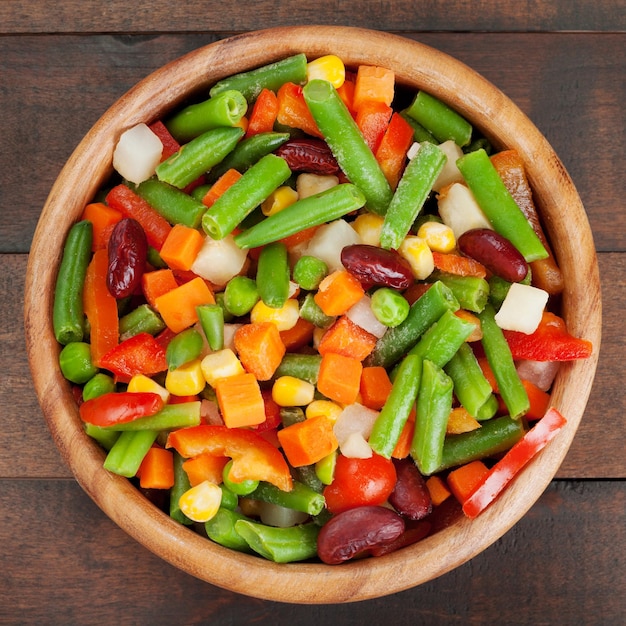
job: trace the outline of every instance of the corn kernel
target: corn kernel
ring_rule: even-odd
[[[297,300],[293,299],[288,299],[282,308],[273,308],[266,305],[260,299],[254,306],[250,314],[251,323],[271,322],[276,325],[279,331],[284,331],[289,330],[295,326],[299,318],[299,305]]]
[[[166,389],[172,394],[180,396],[195,395],[201,392],[206,385],[206,381],[202,371],[201,362],[198,358],[173,370],[169,370],[166,376],[165,385]]]
[[[354,229],[359,235],[363,243],[369,245],[380,246],[380,235],[384,219],[383,217],[369,213],[365,213],[358,216],[352,225]]]
[[[181,511],[190,519],[196,522],[202,523],[208,521],[214,517],[218,511],[221,503],[222,495],[222,490],[218,485],[206,480],[186,491],[179,499],[179,506]]]
[[[420,237],[414,236],[407,236],[399,247],[398,252],[411,266],[414,276],[419,280],[423,280],[429,276],[434,270],[434,262],[432,252],[428,246],[426,241]]]
[[[453,230],[447,225],[434,221],[427,221],[422,224],[417,232],[417,236],[423,238],[431,250],[443,253],[450,253],[456,246],[456,239]]]
[[[336,88],[341,87],[345,80],[345,67],[343,61],[335,55],[327,55],[318,58],[308,63],[306,72],[308,81],[315,79],[320,79],[328,81]]]
[[[343,409],[339,404],[328,400],[314,400],[306,407],[305,414],[307,419],[321,415],[325,416],[333,422],[335,422]]]
[[[296,190],[288,186],[281,186],[271,193],[265,201],[261,205],[262,213],[266,216],[274,215],[295,202],[298,198],[298,194]]]
[[[308,173],[303,173],[298,176],[296,180],[296,189],[298,194],[298,198],[301,199],[320,193],[339,184],[339,180],[337,176],[333,175],[327,175]]]
[[[233,350],[229,348],[211,353],[204,357],[201,362],[201,369],[205,380],[212,388],[221,379],[245,373],[245,370]]]
[[[292,376],[280,376],[274,383],[272,389],[272,399],[280,406],[288,407],[291,406],[303,406],[307,405],[313,401],[315,391],[315,387],[310,383]]]
[[[147,392],[159,394],[166,404],[170,395],[169,391],[154,380],[144,375],[140,374],[132,377],[127,386],[127,391],[132,392]]]

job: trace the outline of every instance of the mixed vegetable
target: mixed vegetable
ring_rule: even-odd
[[[549,392],[560,362],[590,356],[590,342],[571,336],[557,310],[562,276],[541,227],[521,158],[513,149],[491,154],[490,144],[453,110],[427,93],[407,94],[389,69],[364,65],[349,71],[335,55],[310,60],[299,54],[216,83],[204,101],[193,103],[164,119],[133,127],[121,135],[112,161],[117,174],[68,233],[57,281],[53,317],[62,373],[74,386],[84,428],[107,452],[104,468],[132,480],[182,524],[192,525],[219,544],[281,562],[316,558],[333,565],[361,555],[377,556],[416,542],[439,528],[453,507],[473,518],[482,512],[526,463],[564,426],[565,418],[551,405]]]

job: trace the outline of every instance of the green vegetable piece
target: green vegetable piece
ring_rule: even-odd
[[[218,351],[224,347],[224,312],[222,307],[216,304],[197,305],[196,310],[203,331],[211,350]]]
[[[379,215],[385,215],[393,194],[392,190],[374,155],[366,143],[355,121],[335,89],[327,80],[313,79],[308,82],[303,89],[304,98],[319,129],[344,173],[350,181],[364,192],[368,209]]]
[[[481,421],[488,420],[495,416],[499,408],[499,404],[498,399],[493,393],[479,409],[475,417],[477,421]]]
[[[81,221],[72,226],[67,236],[56,282],[53,309],[53,329],[57,341],[63,345],[83,340],[85,319],[83,304],[83,288],[86,272],[91,256],[93,229],[90,221]]]
[[[84,401],[115,391],[116,387],[114,379],[110,376],[102,372],[98,372],[86,382],[83,388],[82,395],[83,401]]]
[[[174,450],[174,484],[170,490],[169,514],[171,518],[180,523],[186,525],[190,525],[194,522],[181,511],[179,504],[180,497],[191,488],[188,476],[183,468],[183,464],[185,460],[178,452]]]
[[[335,451],[315,463],[315,467],[316,475],[323,485],[330,485],[333,481],[337,457],[337,452]]]
[[[280,407],[280,414],[281,422],[283,427],[287,427],[293,424],[305,421],[306,417],[304,411],[299,407]]]
[[[439,280],[445,284],[452,292],[459,303],[460,307],[476,313],[478,313],[482,311],[489,298],[489,284],[485,279],[473,276],[461,276],[435,271],[431,275],[430,280]]]
[[[222,546],[242,552],[248,553],[252,551],[246,540],[235,530],[236,524],[239,520],[253,522],[248,518],[240,513],[222,506],[214,517],[205,523],[205,531],[210,539]]]
[[[83,384],[89,380],[98,373],[98,369],[94,364],[91,358],[91,353],[90,344],[83,342],[73,342],[65,346],[61,351],[59,357],[59,363],[61,371],[66,379],[77,384]]]
[[[548,252],[508,190],[484,149],[480,149],[463,156],[457,162],[457,166],[479,205],[497,232],[509,240],[524,257],[527,262],[547,258]]]
[[[124,341],[140,333],[145,332],[155,336],[167,327],[159,314],[154,308],[147,304],[142,304],[127,314],[120,318],[119,324],[120,342]]]
[[[277,188],[289,178],[291,171],[285,160],[273,154],[268,154],[262,158],[250,168],[216,200],[210,211],[206,211],[202,220],[202,226],[205,232],[214,239],[221,239],[232,232],[241,222]]]
[[[199,357],[204,347],[204,343],[201,334],[192,327],[182,331],[172,338],[168,344],[166,350],[166,360],[169,370],[172,371],[185,364]]]
[[[428,142],[435,144],[439,143],[432,134],[432,133],[425,128],[409,115],[406,109],[400,112],[400,114],[411,127],[413,130],[413,137],[415,141],[419,143]]]
[[[135,476],[143,459],[159,434],[159,430],[143,430],[135,432],[129,431],[121,433],[106,457],[103,465],[105,469],[113,473],[130,478]]]
[[[293,469],[293,476],[296,481],[303,484],[307,487],[316,492],[322,494],[325,485],[320,480],[316,471],[315,465],[305,465]]]
[[[328,267],[326,263],[320,259],[316,257],[308,255],[302,255],[296,262],[293,269],[293,279],[303,290],[312,291],[317,289],[321,281],[325,278],[328,273]]]
[[[227,284],[224,293],[224,298],[223,300],[225,309],[233,316],[239,317],[249,313],[260,298],[256,282],[252,279],[245,276],[234,276]]]
[[[289,296],[290,273],[287,246],[281,242],[274,242],[262,248],[258,259],[256,281],[257,288],[261,299],[266,306],[277,309],[283,307]]]
[[[410,310],[410,306],[408,302],[400,292],[390,288],[384,287],[376,290],[372,295],[371,300],[371,305],[372,311],[377,319],[383,324],[388,327],[395,327],[402,323],[407,317]]]
[[[224,467],[222,475],[224,486],[231,492],[239,496],[245,496],[249,495],[256,490],[259,485],[259,481],[249,479],[239,482],[235,482],[230,479],[230,473],[233,463],[231,459]]]
[[[292,376],[308,382],[314,385],[317,383],[322,357],[318,354],[312,354],[314,355],[295,353],[286,353],[274,374],[274,378],[278,378],[282,376]]]
[[[325,500],[322,494],[306,485],[298,481],[294,481],[292,491],[286,492],[281,490],[269,483],[261,481],[255,491],[250,494],[251,499],[259,500],[312,515],[317,515],[322,511],[325,505]]]
[[[84,427],[85,433],[99,443],[105,450],[110,451],[113,446],[119,437],[121,433],[113,431],[110,431],[104,428],[88,423],[84,423]]]
[[[226,487],[223,482],[220,486],[222,493],[222,497],[220,507],[234,511],[238,507],[239,501],[238,495]]]
[[[167,404],[159,411],[153,415],[139,418],[132,421],[117,424],[105,427],[107,430],[122,431],[166,431],[193,426],[200,425],[200,401],[193,401],[184,403],[172,404]]]
[[[326,315],[315,301],[313,293],[308,293],[301,302],[300,311],[300,317],[310,322],[319,328],[327,328],[335,321],[335,317]]]
[[[225,305],[225,295],[224,291],[215,294],[215,301],[216,305],[222,309],[223,318],[225,323],[231,322],[234,318],[233,314],[228,311]],[[258,292],[257,297],[258,299]]]

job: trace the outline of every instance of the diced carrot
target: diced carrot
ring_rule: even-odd
[[[244,324],[237,330],[234,336],[234,345],[240,360],[245,369],[261,381],[269,380],[279,366],[286,351],[285,347],[281,340],[279,332],[276,325],[270,322]]]
[[[167,268],[152,271],[144,273],[142,277],[142,290],[148,304],[155,307],[156,298],[178,287],[178,284],[171,269]]]
[[[375,153],[389,124],[393,111],[391,107],[383,102],[369,100],[362,103],[356,115],[355,120],[368,146]]]
[[[409,123],[398,113],[394,113],[375,153],[376,159],[380,166],[392,189],[396,188],[404,170],[407,158],[407,152],[413,142],[413,130]]]
[[[394,97],[395,87],[395,75],[393,71],[383,67],[364,65],[358,66],[354,95],[353,105],[355,110],[358,111],[363,102],[372,100],[391,105]]]
[[[480,263],[472,258],[453,253],[441,253],[433,250],[432,254],[435,267],[443,272],[463,276],[471,276],[481,278],[485,278],[487,273],[485,267]]]
[[[415,421],[416,413],[415,409],[412,409],[407,420],[404,425],[394,449],[391,455],[393,458],[400,459],[406,458],[410,454],[415,428]]]
[[[323,355],[329,352],[332,352],[357,359],[363,361],[373,350],[377,342],[377,338],[350,320],[347,316],[343,315],[336,320],[323,336],[318,346],[318,352]]]
[[[473,324],[475,328],[474,329],[466,340],[468,342],[473,342],[481,340],[483,335],[480,320],[476,315],[465,309],[459,309],[453,313],[461,319],[465,321],[469,322]]]
[[[451,494],[444,481],[440,476],[431,476],[426,481],[426,486],[429,492],[433,506],[438,506],[446,500]]]
[[[355,115],[354,106],[355,79],[349,79],[347,75],[344,82],[337,90],[340,97],[350,112],[353,116]]]
[[[219,177],[203,197],[202,203],[209,208],[213,205],[218,198],[243,175],[237,170],[232,167]]]
[[[319,415],[301,422],[297,422],[278,431],[277,435],[285,455],[291,466],[296,467],[311,465],[335,451],[339,446],[333,430],[333,423],[327,416]]]
[[[196,323],[198,319],[196,307],[202,304],[215,304],[215,299],[206,282],[200,276],[173,289],[155,299],[155,307],[168,327],[175,332],[180,332]]]
[[[486,465],[480,459],[466,464],[450,472],[447,478],[447,484],[451,492],[461,504],[470,496],[473,490],[477,487],[481,480],[489,471]]]
[[[246,137],[265,132],[272,132],[278,111],[278,102],[276,94],[270,90],[264,87],[259,94],[254,104],[248,120],[248,126],[246,132]]]
[[[360,384],[360,391],[362,404],[368,408],[375,410],[380,410],[384,405],[392,389],[392,383],[385,368],[381,366],[369,366],[363,368]]]
[[[81,219],[86,220],[91,222],[93,235],[92,242],[92,250],[107,248],[109,238],[114,227],[123,217],[121,212],[100,202],[87,204],[83,211]]]
[[[170,489],[174,484],[174,457],[172,452],[158,446],[154,446],[149,449],[141,463],[137,473],[140,480],[140,487],[146,489]]]
[[[288,250],[300,244],[310,240],[315,234],[320,226],[312,226],[304,229],[280,240],[288,249]]]
[[[355,402],[359,393],[361,375],[363,367],[361,361],[335,353],[328,353],[322,356],[318,377],[317,386],[320,393],[332,400],[347,405]]]
[[[524,417],[529,420],[534,420],[541,419],[547,411],[550,403],[550,394],[542,390],[530,381],[522,379],[521,381],[527,393],[530,402],[530,406],[528,411]]]
[[[265,421],[265,407],[258,381],[252,373],[244,373],[220,379],[216,382],[215,389],[217,400],[225,425],[230,428],[238,428],[256,425]]]
[[[493,392],[498,394],[498,387],[496,379],[492,369],[486,357],[480,355],[477,359],[480,367],[485,377],[491,386]]]
[[[337,270],[324,278],[320,284],[317,292],[314,296],[314,300],[326,315],[331,316],[339,316],[345,313],[364,296],[365,292],[360,282],[356,277],[344,270]]]
[[[94,254],[86,272],[83,293],[84,310],[90,325],[90,340],[91,356],[95,365],[100,366],[100,359],[119,343],[119,323],[117,301],[110,293],[107,286],[108,260],[108,254],[106,249],[98,249]]]
[[[303,318],[299,318],[295,326],[288,330],[280,331],[280,338],[285,347],[288,352],[292,352],[298,350],[311,342],[313,338],[313,334],[316,326]]]
[[[315,121],[309,110],[303,95],[302,87],[293,83],[287,82],[280,87],[277,93],[278,109],[277,116],[277,120],[281,125],[299,129],[310,135],[318,137],[322,137]]]
[[[197,229],[191,228],[182,224],[175,224],[164,242],[159,255],[172,270],[189,270],[191,267],[204,243],[204,237]]]
[[[181,465],[186,474],[192,487],[206,480],[216,484],[223,483],[223,469],[230,459],[225,456],[217,456],[206,453],[193,458],[185,460]]]
[[[455,407],[451,412],[449,416],[446,431],[447,434],[459,434],[475,430],[480,427],[480,423],[473,417],[469,413],[464,407]]]
[[[171,134],[162,121],[158,120],[149,125],[150,130],[160,139],[163,146],[163,151],[161,157],[161,162],[165,160],[180,150],[180,144]]]

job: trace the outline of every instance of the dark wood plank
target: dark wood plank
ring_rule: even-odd
[[[398,624],[488,624],[619,624],[626,615],[626,567],[623,548],[626,544],[626,485],[622,482],[554,482],[527,515],[499,541],[468,563],[434,581],[391,596],[347,605],[302,606],[262,601],[225,591],[193,578],[167,564],[143,548],[105,517],[73,481],[4,480],[0,484],[0,554],[4,573],[0,580],[0,623],[49,623],[52,606],[55,624],[103,624],[205,623],[220,624],[269,623],[277,624],[382,623],[391,618]]]
[[[430,0],[417,3],[405,0],[388,3],[374,3],[363,0],[341,3],[325,0],[314,3],[298,3],[264,0],[241,0],[230,5],[228,11],[216,2],[204,2],[190,13],[186,11],[172,12],[170,3],[161,0],[150,2],[143,0],[134,3],[131,11],[123,0],[112,0],[106,3],[76,0],[60,3],[47,0],[28,2],[17,0],[5,0],[0,5],[0,29],[4,33],[58,32],[132,32],[139,28],[144,32],[239,31],[304,24],[347,24],[368,28],[397,31],[573,31],[611,31],[623,29],[626,23],[622,4],[617,0],[603,2],[558,0],[553,2],[543,0],[527,3],[511,3],[506,0],[478,0],[474,2],[457,2],[453,10],[438,10],[438,3]]]

